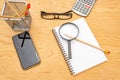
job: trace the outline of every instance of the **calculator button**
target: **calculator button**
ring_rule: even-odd
[[[85,0],[85,4],[87,4],[89,0]]]
[[[85,12],[85,14],[87,14],[89,10],[90,9],[86,9]]]
[[[94,1],[95,0],[91,0],[90,5],[92,5]]]
[[[90,5],[90,1],[86,4]]]
[[[89,8],[92,6],[87,5],[84,7]]]

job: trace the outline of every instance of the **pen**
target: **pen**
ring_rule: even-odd
[[[19,16],[22,16],[24,14],[25,17],[28,13],[28,9],[29,10],[31,6],[30,7],[30,3],[28,3],[27,6],[26,6],[20,11]]]

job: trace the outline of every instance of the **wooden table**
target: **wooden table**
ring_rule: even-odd
[[[61,51],[58,46],[51,30],[52,30],[53,27],[60,25],[66,22],[72,21],[77,19],[81,17],[80,16],[73,13],[73,18],[69,20],[45,20],[40,17],[40,11],[53,12],[65,12],[71,9],[72,5],[74,4],[75,0],[26,0],[31,3],[31,7],[32,6],[30,10],[32,18],[32,23],[30,33],[35,45],[41,59],[41,63],[40,64],[35,66],[28,70],[23,70],[20,64],[20,62],[13,44],[12,37],[17,34],[22,32],[17,32],[12,30],[5,21],[1,20],[0,21],[0,80],[120,80],[120,0],[97,0],[97,1],[89,16],[85,18],[95,36],[102,48],[110,49],[111,53],[110,55],[106,55],[108,59],[108,61],[95,67],[85,71],[75,76],[72,76],[69,71]],[[0,5],[2,5],[1,2]]]

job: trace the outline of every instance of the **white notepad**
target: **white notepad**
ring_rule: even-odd
[[[57,28],[56,26],[53,30],[53,32],[61,49],[63,54],[66,61],[66,63],[67,63],[71,73],[74,75],[78,74],[79,73],[92,67],[104,62],[108,60],[107,59],[103,52],[99,50],[94,48],[82,43],[75,40],[71,41],[71,47],[72,55],[72,59],[69,59],[68,56],[68,42],[66,40],[62,39],[58,32],[60,27],[59,25]],[[79,28],[80,32],[78,38],[79,38],[84,41],[91,44],[96,46],[99,47],[100,47],[96,39],[90,29],[84,18],[80,18],[80,19],[73,21],[72,23],[76,24]]]

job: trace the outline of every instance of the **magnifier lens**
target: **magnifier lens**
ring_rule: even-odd
[[[60,33],[61,37],[67,40],[71,40],[75,38],[78,34],[78,28],[74,25],[70,23],[66,23],[68,24],[64,24],[61,26]],[[65,35],[71,35],[73,37],[71,38]]]

